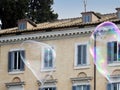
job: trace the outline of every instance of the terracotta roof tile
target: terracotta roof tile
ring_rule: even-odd
[[[27,30],[18,30],[18,28],[17,27],[9,29],[2,30],[0,31],[0,35],[14,33],[25,32],[34,31],[38,31],[36,30],[40,31],[48,29],[54,29],[61,28],[74,27],[72,26],[76,27],[74,26],[78,27],[76,26],[82,26],[95,24],[105,21],[110,20],[111,21],[115,21],[113,22],[120,20],[116,18],[118,17],[117,16],[116,13],[104,14],[97,13],[95,14],[100,16],[100,18],[96,21],[87,23],[83,23],[82,20],[82,18],[80,17],[75,18],[63,19],[51,22],[48,22],[37,24],[37,27],[32,28]]]

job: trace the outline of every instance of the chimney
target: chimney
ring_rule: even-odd
[[[118,18],[120,19],[120,8],[116,8],[117,12],[116,13]]]

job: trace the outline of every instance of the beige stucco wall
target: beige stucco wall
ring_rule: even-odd
[[[78,43],[82,43],[87,42],[89,46],[89,42],[90,36],[88,35],[81,36],[77,37],[75,37],[63,38],[59,39],[43,41],[42,42],[46,43],[55,47],[56,54],[55,65],[55,70],[52,74],[53,78],[57,79],[57,84],[56,82],[57,90],[72,90],[72,85],[71,78],[76,78],[80,72],[83,72],[87,74],[87,76],[91,76],[93,78],[89,82],[91,86],[91,90],[94,90],[94,65],[92,56],[91,56],[88,48],[88,59],[90,63],[87,68],[83,68],[75,69],[74,65],[75,55],[75,44]],[[20,48],[20,44],[12,44],[8,43],[10,44],[2,45],[0,48],[0,90],[7,90],[5,86],[5,83],[13,82],[12,81],[14,77],[18,77],[22,80],[20,81],[25,81],[24,90],[38,90],[38,87],[37,80],[34,76],[32,72],[26,67],[25,66],[25,71],[19,74],[12,74],[8,73],[8,53],[10,49],[19,48]],[[97,70],[96,73],[96,86],[97,90],[106,90],[106,87],[107,81],[103,75],[101,75]],[[114,70],[120,68],[120,67],[110,67],[110,70]],[[106,49],[106,46],[102,44],[99,44],[103,46],[103,49]],[[49,74],[46,72],[44,72],[44,75]]]
[[[98,20],[98,16],[97,18],[93,13],[92,16],[92,20],[93,22]]]

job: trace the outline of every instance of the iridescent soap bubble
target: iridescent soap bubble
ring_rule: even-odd
[[[90,38],[89,49],[91,54],[93,58],[94,64],[95,64],[98,71],[110,82],[112,82],[112,77],[111,79],[112,71],[110,71],[110,69],[109,65],[113,63],[118,63],[116,62],[120,60],[119,58],[120,58],[119,54],[116,53],[120,53],[119,47],[120,45],[119,46],[120,38],[120,33],[119,29],[114,23],[110,22],[106,21],[108,22],[104,22],[97,26],[93,32]],[[112,56],[114,52],[114,54],[116,55]]]
[[[25,57],[23,57],[22,52],[20,55],[23,61],[27,67],[28,68],[30,69],[33,74],[40,83],[41,84],[41,88],[43,88],[44,84],[51,76],[52,75],[55,68],[55,63],[54,65],[55,61],[56,55],[55,51],[53,47],[47,44],[41,42],[30,40],[26,40],[28,41],[24,41],[20,46],[21,49],[25,51]]]

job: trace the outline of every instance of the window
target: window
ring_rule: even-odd
[[[23,30],[26,29],[26,24],[24,23],[20,23],[19,26],[19,30]]]
[[[116,41],[111,41],[113,42],[108,42],[107,45],[107,55],[108,63],[111,63],[120,61],[120,44]]]
[[[76,53],[75,57],[76,55],[76,61],[75,59],[76,66],[80,66],[88,64],[87,63],[87,45],[85,44],[78,44],[77,46],[76,44],[76,48],[75,55]]]
[[[56,87],[44,87],[43,89],[39,88],[39,90],[56,90]]]
[[[44,48],[43,55],[43,69],[52,69],[54,66],[54,54],[52,49],[50,48]]]
[[[86,23],[91,21],[90,15],[84,15],[83,17],[83,21]]]
[[[90,90],[90,85],[75,85],[77,86],[73,86],[72,89],[73,90]]]
[[[8,70],[9,72],[14,71],[23,71],[24,69],[24,63],[22,59],[25,58],[25,51],[21,50],[19,51],[10,51],[8,55]]]
[[[120,83],[109,83],[107,86],[107,90],[120,90]]]

